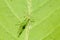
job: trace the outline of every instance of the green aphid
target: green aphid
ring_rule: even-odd
[[[18,37],[19,37],[26,27],[30,20],[30,18],[29,17],[25,17],[25,20],[20,24],[19,31]]]

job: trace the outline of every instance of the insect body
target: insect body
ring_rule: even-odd
[[[29,22],[30,18],[26,17],[24,21],[22,22],[20,26],[19,31],[18,37],[19,37],[26,27]]]

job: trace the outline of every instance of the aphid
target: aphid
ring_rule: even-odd
[[[24,18],[26,19],[20,24],[19,31],[18,37],[19,37],[26,27],[30,20],[30,18],[28,16]]]

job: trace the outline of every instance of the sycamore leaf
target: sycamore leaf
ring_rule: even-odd
[[[0,0],[0,40],[60,40],[60,0]],[[24,24],[23,20],[24,22],[24,17],[28,15],[29,16],[31,20],[30,22],[27,26],[26,27],[26,28],[22,33],[19,38],[18,35],[19,34],[18,31],[19,26],[20,28],[20,23],[23,22]],[[31,21],[35,21],[33,22],[31,22]],[[15,25],[18,24],[19,23],[19,25]]]

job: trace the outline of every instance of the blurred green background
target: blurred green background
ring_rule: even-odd
[[[26,32],[26,30],[24,30],[22,34],[18,39],[17,35],[18,37],[18,33],[17,33],[19,25],[15,25],[23,21],[24,19],[24,15],[25,17],[28,13],[28,9],[27,6],[29,6],[28,2],[30,1],[28,0],[29,1],[25,0],[0,0],[0,40],[26,40],[27,37],[27,40],[60,40],[60,0],[31,0],[30,2],[32,7],[31,8],[31,12],[32,10],[31,15],[31,19],[34,19],[31,21],[35,21],[30,23],[31,27],[29,31],[29,33],[27,33],[28,34],[30,34],[26,36]]]

